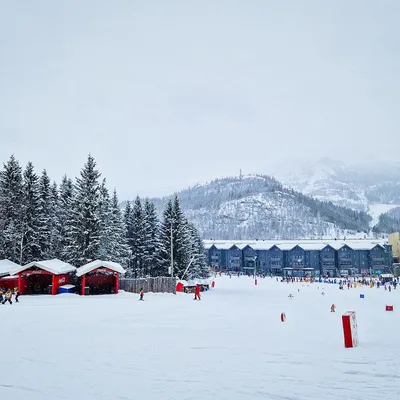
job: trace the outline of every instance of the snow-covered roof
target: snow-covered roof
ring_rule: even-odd
[[[237,244],[236,243],[228,242],[213,242],[212,244],[219,250],[228,250],[232,248],[233,246],[237,246]]]
[[[8,275],[13,271],[20,267],[21,266],[7,259],[3,259],[5,260],[0,260],[0,276],[4,276]]]
[[[124,268],[118,263],[113,262],[109,261],[95,260],[77,269],[76,275],[81,276],[86,274],[96,269],[101,268],[107,268],[113,271],[123,274],[126,272]]]
[[[259,241],[255,242],[248,245],[254,250],[270,250],[274,245],[274,243],[262,241],[258,242]]]
[[[300,240],[251,240],[247,241],[243,240],[214,240],[210,241],[206,240],[204,242],[205,248],[208,249],[213,245],[218,249],[223,250],[227,250],[235,246],[242,249],[248,246],[255,250],[268,250],[275,246],[284,251],[292,250],[296,245],[306,250],[322,250],[324,247],[329,246],[336,250],[338,250],[345,246],[355,250],[370,250],[377,246],[384,248],[385,243],[383,240],[371,239],[350,239],[346,240],[342,239],[336,240],[332,239],[328,240],[327,239],[311,240],[302,239]]]
[[[373,243],[369,242],[363,243],[357,242],[359,243],[352,243],[349,245],[348,245],[351,249],[356,250],[370,250],[377,246],[383,248],[385,247],[380,244]]]
[[[33,267],[36,267],[42,269],[55,275],[58,275],[67,273],[72,272],[76,270],[76,268],[70,264],[62,261],[58,259],[53,259],[51,260],[39,261],[35,261],[28,264],[24,266],[18,268],[12,271],[12,274],[17,274]]]
[[[276,246],[277,247],[281,250],[283,251],[288,250],[286,251],[292,250],[295,246],[296,248],[297,244],[291,243],[277,243]]]
[[[302,243],[298,246],[304,250],[308,251],[317,250],[321,250],[327,246],[327,244],[323,243]]]

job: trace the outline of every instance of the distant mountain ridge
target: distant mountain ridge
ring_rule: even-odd
[[[177,193],[186,216],[199,230],[204,238],[223,239],[305,239],[345,237],[362,238],[373,235],[382,237],[395,230],[400,230],[400,164],[361,164],[348,166],[341,162],[326,158],[313,162],[309,161],[290,166],[281,166],[272,171],[275,178],[270,175],[251,175],[218,179],[183,190]],[[166,202],[171,196],[152,199],[161,215]]]
[[[358,210],[369,212],[377,204],[387,205],[386,211],[392,206],[400,206],[400,163],[360,163],[352,165],[347,165],[341,162],[327,158],[323,158],[316,161],[307,161],[287,166],[285,165],[278,166],[269,172],[284,185],[290,187],[307,195],[325,201],[331,201],[335,204]]]
[[[189,188],[178,193],[182,208],[190,221],[194,223],[205,238],[224,239],[246,239],[253,238],[274,239],[325,238],[349,236],[363,237],[368,233],[371,217],[363,211],[358,211],[335,205],[331,203],[312,198],[289,188],[285,188],[282,184],[272,177],[267,175],[251,175],[247,176],[217,179],[209,183]],[[152,199],[161,212],[169,197]]]

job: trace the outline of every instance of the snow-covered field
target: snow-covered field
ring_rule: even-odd
[[[250,277],[217,277],[215,289],[203,294],[202,302],[193,301],[191,295],[145,294],[145,302],[137,302],[137,295],[122,293],[116,296],[82,297],[71,295],[22,297],[19,304],[1,306],[1,340],[0,397],[16,400],[46,400],[67,399],[81,400],[214,399],[339,400],[400,399],[400,344],[399,334],[400,290],[389,292],[382,289],[361,288],[340,291],[337,286],[322,284],[284,284],[269,278],[260,280],[257,288]],[[344,349],[341,319],[341,313],[348,310],[356,310],[358,319],[360,347],[352,349]],[[385,304],[393,304],[395,312],[385,312]],[[280,312],[286,312],[286,323],[280,322]],[[337,313],[330,313],[331,303],[337,304]],[[365,293],[365,299],[359,299],[359,293]],[[291,293],[295,296],[292,300],[287,297]],[[326,295],[321,295],[322,287]]]

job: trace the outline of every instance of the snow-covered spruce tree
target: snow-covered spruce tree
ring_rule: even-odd
[[[51,187],[50,208],[50,220],[51,224],[50,228],[50,239],[49,258],[56,258],[59,256],[61,249],[60,250],[61,243],[60,226],[60,222],[58,213],[59,209],[59,200],[60,202],[58,188],[57,184],[54,181]]]
[[[144,243],[144,217],[141,202],[139,196],[135,200],[132,210],[130,221],[128,227],[128,243],[131,253],[131,268],[133,273],[135,277],[143,276],[143,265]]]
[[[157,257],[157,266],[154,273],[159,276],[168,276],[168,269],[171,265],[171,240],[174,244],[174,238],[173,211],[173,207],[172,200],[169,200],[166,205],[164,210],[159,232],[159,249]],[[175,259],[174,264],[175,266]]]
[[[159,223],[157,214],[154,203],[146,199],[144,205],[144,243],[143,264],[145,276],[146,275],[154,276],[154,274],[157,270],[157,264],[158,260],[157,255],[159,252]]]
[[[114,190],[113,195],[111,201],[111,209],[109,223],[110,221],[110,232],[112,240],[110,242],[110,253],[108,258],[112,261],[118,262],[125,267],[128,263],[130,252],[126,237],[126,230],[125,225],[119,204],[119,202],[116,190]]]
[[[96,168],[96,162],[90,154],[86,163],[80,173],[80,177],[76,179],[75,188],[76,195],[74,200],[73,215],[72,237],[74,244],[71,255],[72,264],[78,267],[90,262],[96,259],[98,254],[100,241],[101,227],[99,212],[100,206],[100,188],[99,179],[101,175]]]
[[[106,186],[106,180],[104,179],[100,187],[99,205],[98,212],[100,227],[99,245],[97,254],[96,258],[104,260],[108,260],[111,252],[111,243],[113,239],[111,235],[111,204],[108,190]]]
[[[172,235],[173,267],[173,275],[176,276],[181,277],[189,264],[190,258],[190,240],[187,222],[180,207],[179,200],[176,195],[174,200],[169,200],[165,208],[163,215],[163,221],[160,230],[160,246],[158,260],[159,264],[158,271],[159,274],[164,275],[168,273],[168,269],[171,264],[171,233]]]
[[[64,175],[59,190],[59,196],[58,209],[57,213],[59,222],[59,236],[60,240],[59,253],[57,257],[66,262],[73,263],[72,255],[75,253],[75,247],[73,234],[74,232],[73,228],[74,224],[74,195],[75,193],[73,183],[71,179]]]
[[[190,279],[200,278],[204,279],[210,277],[210,269],[207,263],[203,241],[200,236],[198,231],[192,223],[188,223],[188,227],[190,238],[190,266],[188,269],[186,276]]]
[[[39,227],[38,231],[39,239],[39,243],[41,250],[41,258],[46,260],[52,258],[51,249],[51,241],[52,219],[52,208],[51,183],[48,175],[46,170],[44,170],[39,180]]]
[[[133,277],[134,273],[132,261],[132,256],[131,239],[133,234],[132,233],[132,209],[131,202],[127,200],[126,204],[123,217],[125,225],[125,237],[129,252],[129,257],[127,261],[127,271],[126,276],[129,277]]]
[[[4,169],[0,173],[0,244],[1,258],[7,258],[15,262],[20,262],[20,252],[22,224],[22,217],[21,213],[23,202],[23,184],[21,167],[15,157],[11,156],[10,160],[4,165]]]
[[[179,200],[176,195],[173,202],[174,235],[174,247],[176,247],[176,251],[174,251],[174,258],[176,261],[174,267],[174,274],[179,277],[181,277],[186,269],[190,261],[191,250],[190,247],[190,238],[187,220],[182,212]]]
[[[23,215],[22,224],[19,263],[20,265],[24,265],[30,262],[39,260],[41,257],[41,249],[39,241],[39,229],[40,225],[39,216],[39,204],[40,200],[39,185],[39,178],[34,171],[34,168],[31,162],[29,162],[24,172],[23,179],[23,202],[21,212],[22,217]]]
[[[100,242],[98,256],[97,258],[111,261],[118,262],[125,266],[129,258],[129,250],[125,233],[125,225],[122,217],[117,195],[115,189],[111,200],[108,191],[105,185],[105,181],[104,179],[100,192],[100,208],[99,212],[101,224]]]

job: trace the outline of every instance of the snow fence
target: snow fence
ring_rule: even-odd
[[[176,293],[176,278],[168,277],[157,277],[153,278],[120,279],[119,284],[119,289],[124,290],[128,292],[138,293],[142,287],[145,293],[151,292],[156,293]]]

